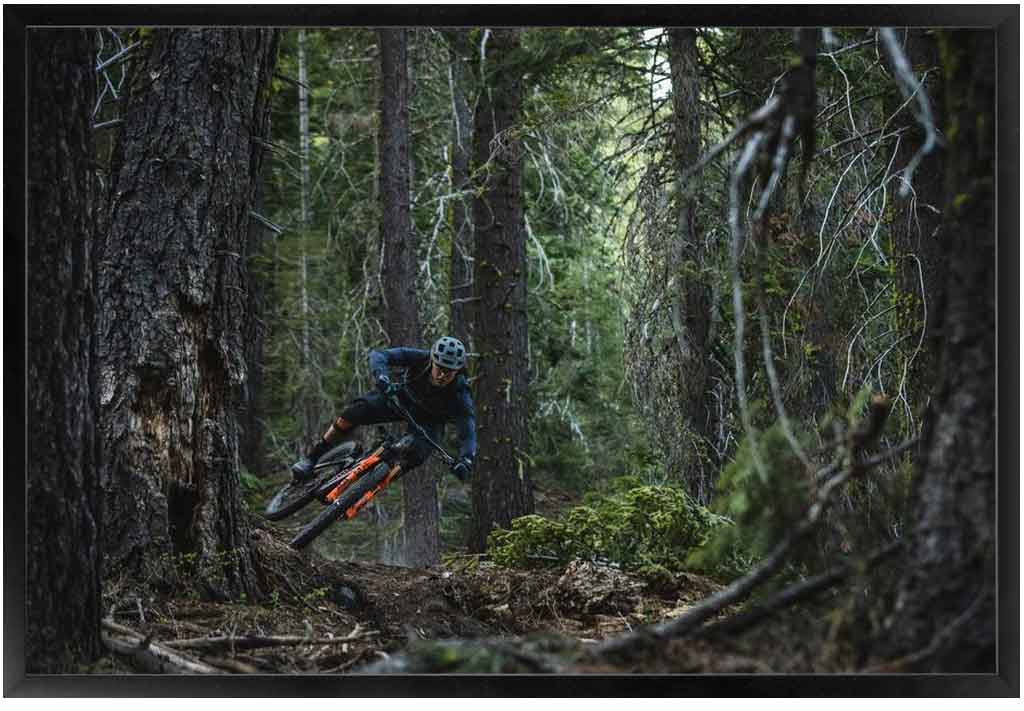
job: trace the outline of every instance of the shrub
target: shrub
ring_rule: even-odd
[[[699,505],[680,487],[668,485],[643,485],[633,478],[613,480],[607,492],[587,495],[583,505],[572,508],[559,520],[551,520],[538,515],[529,515],[513,520],[511,529],[492,531],[488,541],[488,552],[496,563],[509,567],[528,568],[567,564],[572,559],[605,560],[635,572],[652,571],[660,575],[694,569],[685,562],[690,551],[705,544],[713,530],[729,523],[727,519]]]

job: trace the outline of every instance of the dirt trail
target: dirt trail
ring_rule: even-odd
[[[562,643],[583,647],[637,626],[675,616],[720,586],[696,575],[679,576],[677,584],[653,592],[641,581],[611,567],[576,560],[564,569],[522,571],[508,570],[467,556],[445,566],[419,569],[365,562],[328,561],[314,552],[295,552],[286,545],[289,530],[258,520],[252,534],[268,596],[262,600],[223,603],[204,601],[199,593],[182,590],[156,592],[161,586],[130,581],[109,584],[104,598],[112,620],[162,645],[203,638],[301,637],[319,642],[236,649],[225,643],[223,649],[194,651],[195,656],[226,671],[340,673],[388,660],[393,655],[425,641],[517,639],[534,636],[558,636]],[[121,671],[130,671],[123,657],[112,656],[104,663]],[[345,642],[325,641],[349,636]]]
[[[275,524],[254,515],[251,537],[265,594],[261,599],[211,603],[198,588],[197,576],[188,571],[163,571],[145,579],[121,578],[108,581],[103,595],[112,633],[135,633],[133,644],[146,639],[221,671],[239,673],[461,672],[732,672],[839,671],[850,664],[836,650],[795,640],[822,639],[820,621],[800,612],[736,640],[674,642],[631,659],[606,660],[590,654],[598,642],[646,624],[672,619],[722,587],[715,580],[684,573],[655,587],[614,567],[579,560],[562,567],[522,571],[503,568],[473,556],[450,556],[445,565],[424,569],[369,562],[330,560],[317,552],[317,545],[298,553],[286,545],[305,520],[300,516]],[[91,671],[131,672],[140,668],[140,659],[112,653]],[[554,514],[572,504],[571,496],[554,490],[538,491],[538,508]],[[362,540],[352,527],[337,532],[349,536],[339,549],[355,552],[351,542]]]

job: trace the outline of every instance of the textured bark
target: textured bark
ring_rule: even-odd
[[[700,159],[701,137],[696,31],[688,28],[669,29],[669,57],[672,81],[674,120],[674,153],[676,173],[679,184],[677,230],[670,257],[671,272],[678,280],[670,311],[678,349],[675,371],[678,384],[678,393],[686,419],[684,425],[686,433],[680,442],[683,481],[689,492],[701,503],[709,503],[712,494],[716,467],[709,454],[713,451],[707,441],[714,429],[709,390],[708,362],[711,297],[710,288],[700,275],[706,260],[696,225],[697,180],[683,185],[683,174]]]
[[[417,277],[417,247],[411,223],[410,208],[409,123],[409,90],[407,70],[407,30],[384,29],[379,31],[381,51],[380,152],[381,157],[380,190],[382,203],[383,279],[386,310],[385,325],[389,340],[393,346],[417,346],[422,338],[418,312]],[[435,565],[440,559],[439,527],[436,482],[425,466],[403,479],[403,527],[405,563],[412,566]]]
[[[276,58],[277,32],[242,29],[196,30],[156,30],[150,35],[127,96],[110,201],[110,224],[99,272],[102,313],[99,321],[100,399],[110,475],[107,485],[105,551],[113,564],[159,569],[166,553],[196,553],[198,579],[214,597],[259,593],[240,499],[238,410],[247,376],[242,330],[246,321],[248,276],[243,258],[263,155],[258,140],[266,136],[269,81]]]
[[[100,653],[100,643],[99,454],[95,417],[96,405],[94,335],[95,305],[94,260],[94,147],[90,118],[96,95],[92,31],[32,29],[28,33],[28,223],[27,400],[28,462],[26,476],[27,525],[26,536],[26,668],[29,673],[72,671],[72,663],[89,661]]]
[[[307,64],[305,52],[305,30],[300,29],[297,34],[299,123],[300,162],[300,304],[302,331],[300,362],[301,374],[300,379],[299,400],[301,404],[302,419],[300,424],[303,442],[308,442],[316,436],[321,424],[316,402],[315,387],[312,381],[311,323],[309,261],[306,246],[307,233],[311,224],[310,199],[310,156],[309,99],[307,85]]]
[[[893,258],[897,261],[896,274],[899,297],[896,327],[904,332],[917,334],[925,328],[925,340],[908,373],[910,384],[909,393],[914,404],[925,403],[935,385],[942,339],[936,328],[938,298],[944,284],[944,264],[939,235],[944,197],[944,153],[936,147],[918,166],[913,178],[913,192],[905,198],[895,197],[891,229]],[[932,31],[912,27],[907,32],[904,50],[918,80],[931,68],[926,85],[937,128],[943,125],[944,101],[938,44]],[[908,105],[899,118],[907,128],[899,144],[893,170],[903,170],[924,144],[926,133]],[[886,113],[887,117],[906,101],[900,92],[894,89]],[[912,357],[919,341],[915,335],[902,350],[904,359]],[[925,311],[930,314],[925,321]]]
[[[778,93],[775,81],[785,70],[780,54],[783,46],[789,51],[791,43],[789,39],[790,30],[765,28],[743,28],[738,30],[741,51],[739,55],[739,62],[734,71],[744,79],[744,90],[740,104],[746,114],[750,114],[763,107],[772,95]],[[772,171],[772,155],[763,151],[758,158],[757,173],[762,185]],[[786,211],[784,178],[775,193],[770,204],[772,214],[779,215]]]
[[[449,42],[450,83],[452,103],[452,136],[450,154],[451,183],[453,192],[468,191],[470,158],[472,151],[472,113],[468,100],[469,86],[471,74],[466,65],[467,59],[471,52],[467,30],[452,30],[444,32]],[[472,279],[473,275],[471,258],[473,250],[472,217],[468,195],[452,201],[451,214],[451,225],[453,233],[450,281],[450,334],[463,341],[472,352],[473,348],[469,330],[472,323],[472,303],[467,301],[473,294]]]
[[[267,326],[264,321],[266,296],[266,277],[261,278],[255,270],[251,269],[254,260],[262,254],[266,228],[256,219],[250,223],[246,245],[245,260],[249,276],[248,287],[248,299],[243,339],[245,354],[247,379],[245,383],[243,398],[243,410],[240,417],[241,427],[239,447],[242,465],[257,475],[265,470],[262,420],[263,351]],[[258,183],[254,209],[259,214],[263,214],[263,185]]]
[[[943,62],[946,80],[947,139],[945,224],[941,239],[949,263],[944,302],[938,323],[943,337],[940,384],[921,438],[924,457],[915,478],[914,514],[904,569],[889,628],[891,655],[915,655],[911,671],[940,672],[995,672],[995,528],[995,351],[994,106],[995,102],[994,37],[991,31],[959,30],[942,34]]]
[[[527,271],[522,181],[522,150],[520,141],[510,131],[519,119],[521,107],[521,80],[516,72],[502,71],[500,62],[519,48],[519,36],[516,30],[495,30],[488,44],[487,70],[484,87],[475,113],[474,140],[475,169],[480,170],[487,164],[485,185],[478,192],[473,211],[475,238],[474,294],[478,299],[474,331],[475,345],[479,354],[476,385],[478,435],[481,452],[472,485],[473,520],[469,543],[472,551],[483,551],[489,531],[496,526],[508,528],[512,519],[533,512],[533,500],[526,456],[527,439],[526,404],[528,375]]]

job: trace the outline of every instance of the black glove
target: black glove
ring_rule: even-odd
[[[376,385],[378,390],[383,394],[387,396],[392,395],[398,391],[399,387],[391,381],[387,374],[383,373],[379,373],[376,377]]]
[[[451,471],[461,482],[465,483],[469,477],[472,469],[472,462],[468,457],[464,457],[452,465]]]

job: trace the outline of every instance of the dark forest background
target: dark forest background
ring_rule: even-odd
[[[371,388],[367,352],[454,335],[467,343],[480,449],[473,478],[463,486],[432,460],[383,494],[356,520],[335,526],[315,543],[317,558],[456,572],[484,564],[511,570],[564,570],[581,562],[613,568],[655,590],[698,576],[715,587],[687,611],[651,622],[655,640],[721,635],[816,595],[835,613],[824,628],[829,644],[848,644],[847,671],[993,671],[995,667],[995,49],[991,30],[908,28],[416,28],[404,29],[35,29],[28,31],[28,661],[36,671],[73,670],[105,654],[101,623],[127,580],[221,604],[268,600],[278,591],[259,513],[301,455],[351,399]],[[637,652],[650,638],[632,630],[601,641],[606,660]]]

